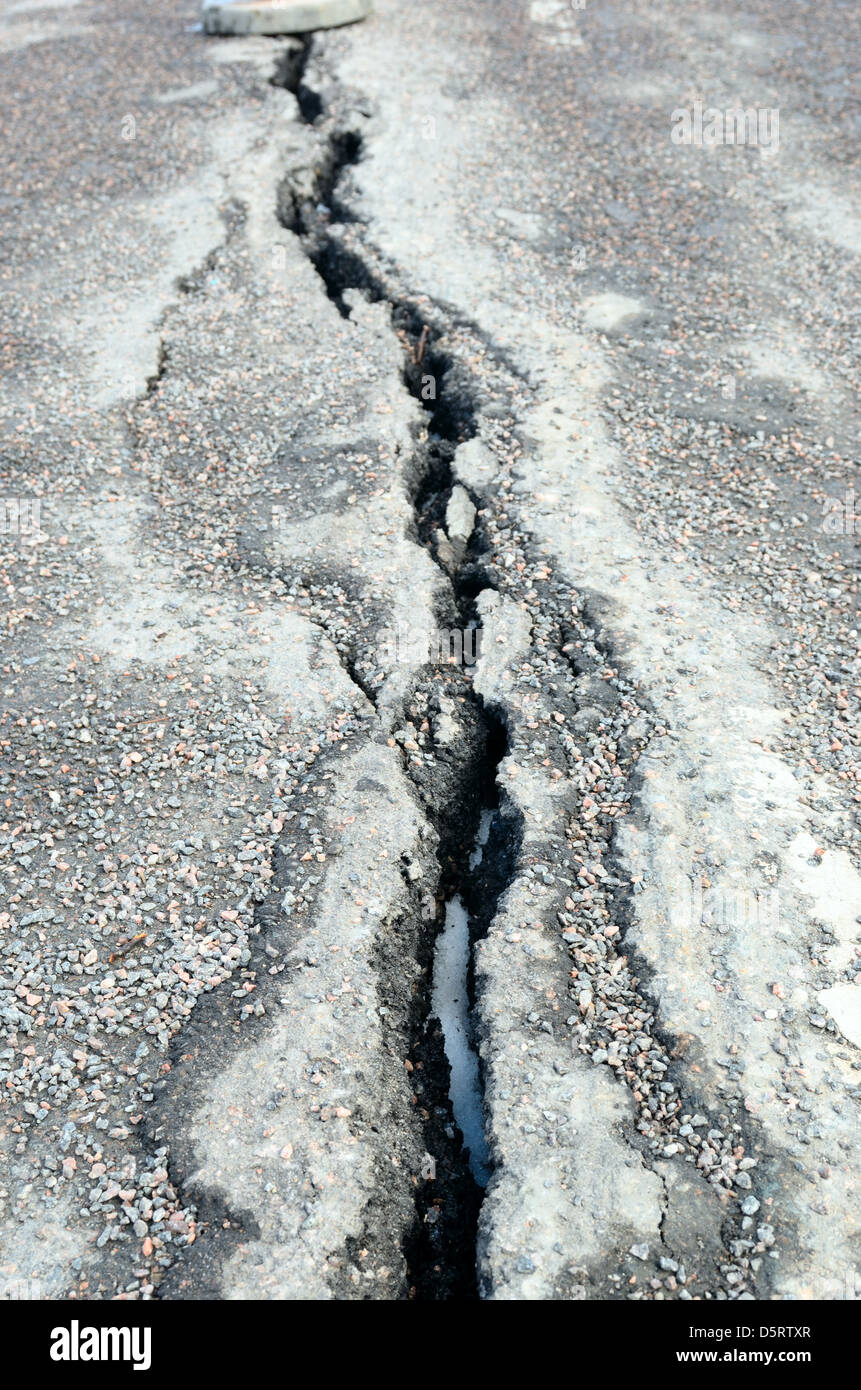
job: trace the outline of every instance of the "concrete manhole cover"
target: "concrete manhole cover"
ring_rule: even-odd
[[[203,28],[205,33],[226,35],[271,34],[293,34],[334,27],[354,22],[367,16],[373,10],[373,0],[203,0]]]

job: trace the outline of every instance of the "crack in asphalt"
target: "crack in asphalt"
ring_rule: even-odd
[[[426,430],[407,465],[414,519],[414,539],[428,551],[441,577],[439,616],[482,631],[476,602],[482,591],[502,592],[483,557],[489,546],[479,508],[482,499],[469,492],[477,520],[464,555],[453,564],[445,530],[445,513],[456,483],[453,465],[458,447],[477,433],[477,405],[466,368],[444,346],[445,335],[459,325],[474,334],[508,371],[525,380],[504,351],[497,349],[475,325],[427,297],[396,292],[397,277],[384,268],[379,251],[364,238],[347,246],[338,229],[360,222],[343,193],[342,179],[364,156],[364,138],[354,106],[331,117],[312,171],[287,177],[279,192],[279,217],[298,239],[342,317],[351,317],[351,292],[388,307],[393,327],[404,348],[403,384],[425,412]],[[709,1106],[686,1101],[673,1063],[676,1040],[663,1037],[653,1008],[628,966],[633,952],[624,935],[630,913],[618,893],[609,894],[617,935],[604,941],[601,961],[614,977],[629,976],[640,1033],[649,1039],[649,1054],[660,1068],[654,1090],[635,1069],[620,1076],[650,1119],[640,1121],[638,1131],[653,1134],[662,1117],[672,1157],[690,1145],[677,1143],[680,1116]],[[462,1296],[464,1281],[451,1283],[451,1268],[464,1268],[464,1247],[474,1254],[480,1197],[462,1192],[466,1174],[461,1170],[460,1204],[468,1209],[468,1220],[456,1220],[453,1239],[436,1238],[430,1259],[413,1257],[408,1263],[414,1296]],[[455,853],[451,834],[433,813],[440,803],[439,793],[422,790],[440,835],[441,882],[448,885],[443,901],[458,893],[475,903],[475,893],[466,879],[468,855],[481,813],[499,803],[485,796],[468,826],[460,826]],[[467,671],[461,671],[460,698],[476,705],[484,726],[481,776],[498,799],[496,768],[508,749],[507,710],[487,710]],[[555,653],[575,680],[604,666],[618,675],[619,662],[585,596],[571,595],[599,653],[599,665],[576,663],[571,642],[559,641]],[[305,80],[314,45],[307,41],[296,58],[274,78],[296,94],[304,121],[313,127],[328,115],[323,99]],[[520,833],[512,816],[499,822],[507,843],[496,848],[507,870],[472,934],[470,1004],[474,1009],[474,946],[490,926],[499,899],[515,877]],[[734,1141],[727,1141],[716,1121],[707,1120],[717,1170],[729,1180],[742,1156],[756,1147],[738,1123]],[[749,1272],[738,1221],[728,1217],[719,1237],[724,1259]],[[664,1196],[660,1229],[662,1244],[670,1199],[667,1181],[640,1140],[635,1144],[645,1165],[658,1176]],[[608,1065],[619,1060],[594,1046],[596,1027],[580,1023],[579,1050],[594,1053]],[[340,657],[351,679],[372,699],[356,671],[356,657],[347,662]],[[621,870],[612,838],[606,862],[611,878]],[[419,1229],[428,1222],[428,1206],[417,1200]],[[450,671],[442,680],[429,671],[431,684],[451,687]],[[444,925],[438,903],[433,925],[434,939]],[[573,944],[570,951],[583,969],[584,953]],[[422,1028],[428,1024],[429,999],[425,992]],[[562,612],[555,617],[564,638],[567,620]],[[406,774],[415,780],[410,760],[402,749]],[[464,770],[463,794],[476,773]],[[563,926],[575,920],[563,912],[558,915]],[[369,114],[358,108],[359,121]]]
[[[404,1243],[410,1298],[477,1298],[476,1252],[478,1217],[483,1194],[469,1168],[468,1152],[454,1120],[449,1092],[450,1078],[438,1021],[431,1014],[433,951],[444,925],[445,903],[457,894],[471,897],[469,859],[483,812],[499,807],[496,771],[508,745],[502,720],[485,706],[464,663],[437,667],[430,663],[423,667],[403,705],[406,719],[417,702],[447,711],[470,708],[469,730],[444,757],[446,775],[428,781],[417,774],[406,749],[400,744],[404,769],[437,833],[439,879],[432,912],[413,900],[414,942],[421,969],[418,1007],[413,1009],[406,1041],[412,1054],[424,1054],[422,1065],[431,1093],[422,1111],[424,1143],[436,1175],[416,1191],[416,1220]],[[296,235],[342,317],[350,318],[349,290],[357,290],[389,307],[393,330],[403,346],[403,386],[422,408],[425,422],[404,469],[413,510],[412,539],[429,553],[441,580],[435,601],[442,632],[452,621],[462,640],[469,631],[473,655],[480,641],[481,625],[475,601],[481,589],[494,587],[480,569],[473,531],[457,563],[445,530],[445,513],[456,483],[452,465],[458,447],[476,433],[475,405],[464,370],[442,347],[443,317],[435,306],[392,295],[368,259],[349,250],[332,234],[331,227],[357,220],[338,191],[345,171],[364,154],[361,131],[334,123],[310,176],[299,183],[289,176],[279,192],[279,216],[285,228]],[[312,125],[324,111],[323,101],[304,80],[313,44],[307,41],[291,63],[280,68],[273,79],[296,94],[304,120]],[[476,940],[488,926],[506,884],[500,880],[481,914],[471,915],[471,959]],[[357,670],[357,659],[340,657],[352,681],[376,703]],[[513,865],[511,847],[496,843],[488,852]],[[493,839],[518,831],[509,817]],[[361,1245],[374,1243],[369,1220]],[[474,1005],[474,983],[470,966],[469,992]]]
[[[402,705],[405,726],[432,728],[454,712],[461,726],[447,747],[429,733],[433,757],[430,772],[410,758],[408,737],[396,737],[404,771],[435,834],[437,879],[432,895],[421,893],[403,865],[404,899],[396,919],[385,924],[377,954],[385,1043],[390,1055],[411,1058],[415,1114],[401,1114],[396,1123],[417,1127],[434,1176],[415,1187],[413,1218],[396,1236],[406,1267],[405,1296],[421,1300],[477,1298],[478,1225],[483,1193],[474,1181],[449,1098],[449,1072],[438,1022],[431,1015],[433,946],[444,925],[444,904],[459,893],[470,913],[470,1014],[475,1011],[474,946],[489,929],[500,901],[519,873],[523,819],[498,782],[497,771],[511,744],[511,710],[489,706],[474,688],[473,673],[465,664],[428,664],[421,667]],[[403,468],[412,508],[411,538],[433,559],[440,580],[435,602],[441,630],[483,633],[478,601],[483,593],[518,593],[511,577],[488,560],[494,545],[480,495],[461,487],[476,513],[470,538],[457,554],[446,531],[447,512],[457,483],[455,465],[458,449],[477,434],[478,397],[469,371],[445,342],[456,325],[441,304],[399,290],[371,245],[347,246],[336,231],[359,222],[343,195],[342,178],[363,156],[363,137],[354,110],[331,120],[311,167],[287,174],[277,192],[280,221],[296,236],[342,317],[351,317],[354,293],[387,306],[393,330],[403,346],[403,386],[422,409],[423,419]],[[550,596],[565,586],[547,584],[538,612],[556,626],[553,658],[573,681],[607,668],[618,678],[618,661],[583,595],[563,595],[594,643],[596,658],[583,659],[565,603]],[[605,913],[618,934],[602,938],[598,964],[613,982],[611,995],[625,982],[640,1030],[664,1078],[673,1075],[671,1040],[661,1038],[649,998],[637,989],[623,932],[624,893],[610,892]],[[686,1105],[674,1080],[653,1085],[606,1053],[599,1058],[631,1089],[642,1108],[641,1133],[654,1134],[656,1124],[674,1138]],[[351,1268],[391,1258],[393,1234],[385,1174],[378,1173],[378,1187],[368,1202],[361,1238],[348,1241],[343,1260]],[[273,80],[295,92],[305,122],[314,126],[324,114],[323,99],[304,81],[313,46],[309,40],[284,60]],[[377,692],[359,669],[363,654],[355,644],[345,653],[321,620],[305,614],[330,640],[349,679],[377,711]],[[571,1030],[574,1047],[595,1056],[610,1039],[581,1006],[582,1021]],[[470,879],[469,857],[483,811],[497,810],[478,879]],[[594,939],[565,937],[578,968],[594,986]],[[643,1139],[627,1138],[660,1181],[663,1194],[660,1227],[662,1245],[671,1200],[667,1177],[652,1163]],[[252,1215],[232,1216],[215,1203],[212,1224],[227,1222],[234,1232],[255,1230]],[[575,881],[584,846],[575,839],[570,850]],[[337,1274],[332,1283],[339,1296],[358,1296]],[[611,848],[605,862],[613,879],[620,867]],[[576,919],[560,910],[558,920],[567,930]],[[565,753],[573,776],[576,764],[568,746]],[[158,378],[169,365],[163,350]],[[657,1116],[652,1095],[663,1094]],[[729,1233],[720,1240],[727,1260]],[[575,1000],[582,989],[568,982]]]

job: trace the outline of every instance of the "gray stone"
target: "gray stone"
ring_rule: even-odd
[[[465,547],[472,533],[475,521],[476,509],[465,488],[457,484],[452,490],[446,509],[446,529],[449,537],[456,548],[460,546]]]
[[[203,0],[203,28],[207,34],[234,35],[268,35],[302,33],[345,25],[365,18],[373,9],[372,0]]]

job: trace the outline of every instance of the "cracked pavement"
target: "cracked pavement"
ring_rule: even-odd
[[[845,8],[834,3],[781,10],[658,5],[380,0],[367,22],[306,40],[204,37],[193,4],[80,1],[58,8],[5,4],[0,39],[11,160],[5,169],[0,716],[0,1284],[28,1297],[103,1299],[832,1299],[857,1296],[861,1026],[857,531],[854,520],[857,346],[851,315],[856,251]],[[451,1112],[439,1029],[430,1012],[433,941],[456,891],[472,919],[471,1007],[492,1176],[484,1193],[471,1181]],[[780,109],[779,149],[677,146],[669,113],[699,99]],[[434,660],[405,639],[441,631],[480,634],[476,664]],[[479,870],[468,863],[482,813],[492,826]]]

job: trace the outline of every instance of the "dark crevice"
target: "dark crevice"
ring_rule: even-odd
[[[336,647],[342,666],[352,682],[365,696],[373,707],[377,709],[377,693],[360,672],[357,665],[358,658],[355,653],[344,655]]]
[[[352,252],[328,233],[326,225],[313,216],[314,205],[306,190],[304,195],[292,193],[292,207],[285,208],[279,198],[279,214],[284,225],[299,236],[313,235],[315,243],[309,257],[326,285],[327,292],[345,318],[350,316],[343,299],[344,292],[351,288],[359,289],[375,302],[387,298],[379,276],[373,273],[363,257]],[[354,129],[342,130],[335,128],[329,134],[326,146],[318,163],[315,181],[316,203],[329,211],[328,226],[356,221],[355,213],[333,193],[344,169],[359,162],[362,156],[362,135]],[[296,40],[297,46],[285,52],[277,62],[271,83],[289,91],[296,97],[303,122],[313,127],[321,121],[327,110],[323,97],[304,80],[315,49],[314,36],[304,36]],[[515,380],[528,381],[522,370],[507,351],[493,340],[481,326],[455,306],[438,300],[435,306],[449,327],[467,330],[475,340],[482,343]],[[396,312],[416,319],[416,311],[408,306],[392,304]]]
[[[428,433],[426,445],[417,449],[418,467],[412,495],[417,536],[436,559],[436,543],[454,481],[453,466],[457,445],[474,434],[477,411],[464,369],[441,349],[439,332],[427,329],[410,305],[408,315],[393,313],[407,341],[406,384],[427,413]],[[651,973],[631,943],[634,888],[629,884],[616,842],[616,822],[606,827],[609,846],[604,865],[609,872],[607,901],[618,933],[607,953],[628,957],[644,1018],[643,1027],[665,1060],[664,1085],[671,1084],[675,1119],[666,1136],[674,1139],[680,1113],[711,1109],[703,1096],[690,1096],[678,1059],[685,1047],[662,1027],[650,985]],[[574,678],[601,685],[614,707],[634,690],[619,672],[612,607],[595,596],[571,595],[572,613],[578,613],[589,636],[587,655],[561,604],[557,654]],[[459,879],[457,888],[469,909],[473,941],[488,931],[500,897],[514,876],[520,843],[520,827],[497,815],[491,823],[491,832],[478,874]],[[483,589],[499,587],[488,573],[488,545],[483,536],[480,511],[466,556],[451,576],[451,596],[461,624],[478,621],[474,600]],[[762,1153],[756,1126],[739,1106],[729,1105],[735,1138],[723,1140],[726,1153],[739,1141],[746,1156]],[[495,769],[506,747],[504,730],[479,703],[486,721],[485,759]],[[636,762],[642,740],[621,740],[618,752],[631,798],[639,785]],[[720,1225],[724,1256],[740,1261],[740,1218],[732,1208]],[[642,1149],[643,1161],[651,1168],[655,1156],[647,1146],[645,1133],[639,1126],[634,1146]],[[438,388],[436,401],[422,392],[430,377]],[[727,1119],[713,1114],[712,1131],[725,1130]],[[577,686],[580,711],[595,695],[582,693]],[[601,1041],[611,1051],[612,1037],[608,1033]],[[638,700],[643,715],[651,722],[649,710]],[[669,1107],[669,1095],[655,1088]],[[547,568],[547,556],[542,554],[540,563]],[[594,824],[587,834],[599,834]],[[606,673],[616,673],[611,683]]]
[[[501,807],[495,774],[508,745],[501,714],[487,708],[473,687],[471,667],[462,660],[424,665],[403,707],[404,724],[423,738],[425,757],[415,760],[402,745],[404,769],[436,834],[436,881],[432,893],[417,894],[408,876],[403,914],[382,934],[376,961],[389,1052],[409,1058],[415,1118],[434,1176],[417,1182],[414,1219],[403,1241],[408,1297],[420,1300],[477,1298],[476,1246],[478,1219],[483,1193],[470,1171],[469,1157],[453,1117],[449,1095],[450,1078],[440,1023],[431,1014],[435,941],[444,924],[446,903],[457,893],[469,907],[473,942],[486,932],[513,873],[521,837],[519,818],[510,806]],[[413,510],[412,536],[431,555],[440,573],[436,614],[441,630],[468,633],[468,643],[481,640],[476,598],[483,588],[492,587],[482,563],[486,547],[478,528],[455,560],[445,532],[446,510],[455,484],[454,461],[458,446],[477,433],[478,401],[471,375],[445,345],[446,317],[426,300],[400,295],[388,286],[375,252],[355,236],[356,220],[343,198],[343,175],[363,157],[361,130],[335,120],[313,174],[288,177],[278,194],[281,223],[296,235],[342,317],[350,318],[349,290],[389,306],[393,328],[403,347],[403,382],[424,413],[404,472]],[[369,1202],[362,1239],[348,1244],[345,1260],[354,1270],[379,1264],[390,1254],[391,1224],[385,1220],[385,1190]],[[472,875],[469,866],[483,811],[495,812],[479,875]],[[284,84],[299,94],[304,85],[308,48],[291,67]],[[459,732],[452,743],[434,738],[438,722],[452,714]],[[315,121],[323,104],[304,98],[303,117]],[[358,685],[355,655],[347,669]],[[418,968],[411,980],[405,962]]]
[[[296,38],[290,46],[286,48],[276,61],[275,70],[270,80],[273,86],[284,88],[296,97],[303,121],[312,126],[323,114],[325,109],[322,97],[303,81],[313,47],[313,35],[305,35]]]
[[[335,129],[330,135],[325,157],[298,189],[289,178],[279,191],[278,216],[283,226],[293,234],[313,242],[306,250],[326,283],[327,292],[331,298],[348,286],[350,277],[347,269],[329,265],[324,252],[330,226],[355,222],[355,214],[340,200],[337,189],[344,170],[359,162],[362,151],[362,133],[352,128]],[[365,274],[364,267],[359,258],[354,258],[356,271]],[[327,266],[327,276],[316,262]]]
[[[355,255],[328,233],[324,232],[316,238],[308,252],[309,259],[326,287],[326,292],[343,318],[349,318],[351,311],[345,297],[347,291],[353,289],[361,290],[367,298],[375,302],[384,298],[382,290],[359,256]]]
[[[439,779],[451,795],[425,806],[440,835],[437,853],[440,873],[434,915],[426,922],[421,944],[422,985],[415,998],[412,1056],[420,1074],[416,1089],[424,1148],[435,1164],[435,1178],[417,1188],[416,1217],[403,1245],[411,1297],[421,1301],[477,1299],[476,1240],[483,1190],[472,1175],[462,1136],[453,1117],[449,1095],[450,1075],[441,1025],[432,1012],[433,963],[436,940],[444,924],[446,903],[456,894],[473,905],[481,897],[482,911],[470,918],[472,944],[486,933],[510,874],[489,875],[478,894],[468,866],[483,811],[498,808],[496,768],[508,745],[504,725],[475,704],[470,707],[468,739],[458,746],[461,757],[467,748],[472,760]],[[513,864],[519,840],[517,818],[498,819],[496,868]],[[466,981],[472,998],[472,979]]]
[[[338,191],[345,170],[359,162],[363,152],[363,140],[355,112],[350,123],[333,123],[314,168],[286,177],[279,190],[276,209],[282,225],[301,240],[305,252],[325,285],[328,297],[335,303],[343,317],[349,317],[349,308],[343,298],[346,289],[356,287],[379,299],[383,290],[377,291],[360,257],[352,254],[333,237],[331,229],[340,224],[349,224],[357,219]],[[306,40],[300,49],[286,53],[276,68],[273,84],[284,87],[296,96],[302,120],[313,126],[323,116],[325,109],[322,98],[303,81],[313,48],[312,40]]]
[[[438,836],[439,879],[435,913],[424,934],[423,989],[414,1023],[417,1052],[424,1054],[425,1087],[434,1095],[422,1111],[424,1141],[429,1155],[443,1154],[444,1171],[417,1190],[416,1219],[404,1247],[412,1296],[420,1300],[477,1299],[476,1241],[483,1192],[470,1171],[469,1157],[451,1111],[449,1070],[440,1023],[431,1013],[434,945],[445,923],[446,904],[457,894],[469,908],[472,946],[489,928],[500,897],[510,881],[521,835],[516,814],[499,815],[498,766],[507,749],[507,732],[501,716],[486,707],[474,688],[471,669],[463,663],[426,668],[404,710],[416,722],[446,707],[453,710],[463,732],[453,748],[434,746],[431,769],[405,758],[404,767]],[[413,509],[413,538],[431,554],[441,574],[436,618],[442,631],[475,629],[474,642],[480,641],[480,625],[475,608],[477,532],[473,533],[460,564],[448,568],[439,558],[437,536],[444,534],[446,507],[454,485],[453,465],[458,445],[475,434],[477,411],[472,385],[459,363],[440,346],[441,330],[432,328],[414,303],[393,303],[392,322],[404,346],[404,384],[423,409],[427,426],[418,433],[406,475]],[[497,811],[479,875],[471,874],[469,863],[484,811]],[[472,964],[466,984],[474,1003]]]
[[[158,343],[156,371],[146,378],[146,384],[141,399],[148,399],[155,395],[169,367],[169,352],[165,342],[162,338]]]

